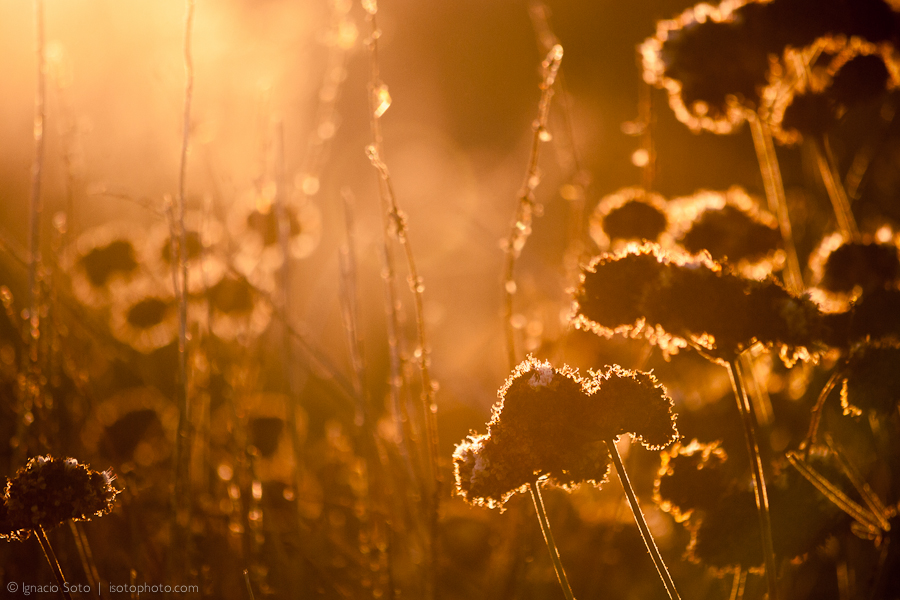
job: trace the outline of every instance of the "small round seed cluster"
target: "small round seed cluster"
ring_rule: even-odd
[[[630,371],[614,366],[603,373],[591,373],[587,379],[567,367],[555,369],[548,363],[530,357],[519,365],[498,393],[500,400],[494,408],[487,434],[470,436],[456,448],[454,455],[457,490],[469,502],[494,507],[503,505],[508,498],[528,484],[546,477],[563,486],[571,486],[590,481],[600,484],[606,479],[610,458],[606,442],[626,432],[636,435],[647,448],[656,449],[669,445],[677,438],[671,401],[663,388],[652,375]]]
[[[119,492],[112,484],[114,477],[110,472],[97,472],[71,458],[56,458],[49,456],[34,457],[7,482],[0,512],[0,536],[12,540],[26,539],[32,530],[38,527],[51,528],[70,520],[89,520],[93,517],[108,514],[112,509],[115,498]]]

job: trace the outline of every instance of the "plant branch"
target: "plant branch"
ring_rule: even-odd
[[[71,594],[69,593],[67,584],[59,563],[50,543],[42,526],[38,525],[33,531],[40,545],[45,557],[55,576],[61,596],[67,600],[72,600]]]
[[[535,481],[528,484],[529,488],[535,507],[543,536],[549,552],[558,579],[565,597],[568,600],[575,600],[574,595],[565,572],[559,555],[558,548],[554,540],[541,495],[538,481]]]

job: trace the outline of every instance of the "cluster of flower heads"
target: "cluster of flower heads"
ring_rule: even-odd
[[[655,35],[641,45],[645,81],[668,90],[670,105],[679,119],[694,130],[705,129],[718,133],[728,133],[743,122],[747,110],[758,111],[763,107],[766,88],[773,84],[783,66],[779,62],[786,48],[807,48],[823,37],[856,37],[875,44],[896,42],[899,37],[892,6],[882,0],[859,0],[852,2],[837,0],[725,0],[717,6],[701,3],[689,9],[675,19],[659,21]]]
[[[73,293],[82,304],[95,310],[108,311],[110,330],[114,337],[142,353],[150,353],[174,343],[178,334],[178,305],[173,289],[173,240],[169,223],[161,222],[150,228],[145,237],[139,237],[135,225],[123,223],[109,224],[84,232],[65,253],[63,264],[70,277]],[[271,308],[264,296],[274,289],[274,273],[283,263],[280,224],[273,202],[254,195],[238,204],[230,215],[228,228],[237,249],[230,258],[226,250],[225,227],[203,212],[189,212],[185,217],[185,265],[188,276],[188,319],[199,327],[209,326],[218,338],[254,337],[265,331],[271,316]],[[291,258],[307,257],[317,246],[321,231],[321,220],[318,210],[309,201],[299,205],[289,204],[285,209],[287,228],[285,241]]]
[[[113,508],[113,503],[119,491],[111,484],[115,477],[109,472],[97,472],[71,458],[56,458],[49,456],[39,456],[31,459],[7,482],[0,506],[0,537],[12,540],[24,540],[37,528],[52,528],[70,520],[89,520],[93,517],[108,514]]]
[[[677,444],[663,453],[663,460],[655,484],[655,496],[660,507],[669,512],[680,522],[684,522],[692,534],[687,557],[719,571],[760,570],[763,562],[757,509],[749,478],[739,476],[728,463],[728,457],[717,442],[702,444],[695,440],[686,445]],[[803,557],[824,541],[843,517],[836,507],[794,469],[786,468],[780,470],[768,487],[773,527],[773,541],[777,556],[792,559]]]
[[[575,325],[605,336],[621,333],[646,337],[671,354],[691,343],[715,359],[732,360],[740,352],[757,343],[778,348],[783,360],[789,364],[798,359],[806,359],[825,337],[825,323],[817,306],[808,299],[792,295],[771,277],[760,281],[739,276],[710,259],[708,254],[690,255],[677,250],[666,251],[653,243],[639,247],[632,247],[622,253],[602,255],[583,270],[581,284],[576,292]]]
[[[876,44],[862,38],[830,35],[816,40],[810,47],[785,50],[784,66],[777,69],[771,85],[764,92],[763,115],[770,124],[776,140],[785,145],[795,144],[807,137],[815,139],[824,136],[847,111],[868,100],[900,86],[900,65],[895,47],[886,42]],[[813,59],[814,65],[807,65]]]
[[[498,394],[500,401],[495,405],[487,434],[470,436],[455,449],[454,457],[457,491],[470,503],[501,507],[511,495],[539,479],[548,478],[560,485],[571,486],[590,481],[600,484],[607,478],[610,457],[606,442],[629,432],[649,448],[658,449],[669,445],[677,438],[672,403],[665,390],[652,375],[611,366],[603,373],[591,373],[586,379],[567,367],[556,369],[549,364],[530,357],[517,366]]]
[[[592,237],[599,248],[604,251],[625,249],[630,242],[654,242],[665,248],[680,247],[693,254],[706,250],[715,261],[729,263],[744,275],[758,280],[783,267],[784,257],[780,249],[780,235],[775,217],[759,207],[759,202],[737,185],[725,191],[702,190],[691,196],[666,201],[657,194],[647,194],[640,188],[625,188],[603,198],[598,204],[592,215],[590,225]]]

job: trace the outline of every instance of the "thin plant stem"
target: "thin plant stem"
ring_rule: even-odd
[[[767,600],[777,600],[777,574],[768,497],[765,476],[757,438],[757,428],[755,414],[747,394],[739,361],[735,360],[728,362],[727,368],[735,397],[742,420],[750,460],[762,542],[762,547],[769,595]]]
[[[738,566],[738,570],[734,573],[734,577],[731,591],[729,596],[729,600],[742,600],[744,593],[748,572]]]
[[[681,600],[679,595],[647,524],[633,488],[631,484],[615,443],[614,439],[607,439],[606,443],[620,481],[624,490],[633,515],[647,549],[670,598],[674,600]]]
[[[78,523],[69,519],[68,524],[74,539],[81,563],[89,584],[92,588],[99,585],[99,574],[87,538]]]
[[[565,597],[568,600],[575,600],[574,595],[563,567],[557,547],[553,537],[540,491],[539,483],[535,481],[528,484],[543,535],[546,544],[558,579]]]
[[[45,557],[55,576],[61,596],[67,600],[72,600],[67,584],[59,563],[50,543],[42,526],[38,525],[33,531],[40,545]]]
[[[187,541],[185,530],[190,518],[190,504],[187,489],[189,481],[191,446],[187,362],[187,292],[188,288],[187,249],[187,234],[185,226],[187,161],[189,148],[191,109],[193,97],[194,73],[192,53],[192,34],[195,0],[185,0],[185,13],[183,47],[183,56],[185,71],[185,86],[183,112],[182,137],[177,195],[173,222],[169,229],[178,236],[177,252],[172,255],[178,259],[173,262],[173,276],[179,316],[178,357],[178,393],[179,419],[176,439],[175,460],[175,473],[173,489],[173,534],[177,551],[170,554],[170,567],[180,569],[186,567],[175,555],[189,555],[184,545]]]
[[[47,71],[44,14],[44,0],[34,0],[34,7],[37,73],[33,128],[34,152],[30,197],[29,278],[29,316],[33,321],[38,315],[39,291],[39,280],[38,275],[41,259],[41,217],[43,209],[41,195],[45,144],[44,135],[46,112],[46,75]]]
[[[755,113],[751,111],[747,116],[768,202],[769,210],[776,215],[783,241],[786,260],[785,282],[789,290],[796,294],[802,293],[804,288],[799,261],[792,232],[781,174],[777,159],[771,134],[765,122]]]
[[[256,600],[254,595],[248,570],[244,568],[243,572],[243,576],[245,583],[248,595],[249,600]]]
[[[846,362],[838,366],[832,374],[821,391],[811,412],[811,417],[810,426],[803,446],[806,455],[816,442],[825,402],[839,381],[843,378]]]
[[[826,136],[824,134],[819,136],[814,140],[817,166],[823,183],[825,187],[833,208],[840,232],[846,240],[858,242],[860,234],[850,206],[849,198],[838,173],[835,160]]]
[[[530,155],[524,181],[519,193],[515,216],[505,243],[505,255],[503,279],[504,285],[504,321],[507,340],[507,347],[510,365],[514,368],[518,361],[515,345],[515,328],[513,322],[513,302],[517,287],[515,280],[515,265],[530,234],[535,206],[534,191],[540,181],[538,162],[542,143],[551,139],[546,128],[556,79],[563,56],[563,47],[556,43],[550,50],[542,63],[543,77],[540,87],[541,91],[537,118],[533,123],[533,136]]]
[[[432,379],[424,313],[424,280],[419,273],[412,248],[406,216],[399,208],[388,168],[383,159],[383,141],[380,119],[390,105],[390,97],[387,87],[381,79],[378,55],[378,40],[381,33],[377,25],[377,0],[361,0],[370,29],[370,35],[367,43],[369,54],[370,78],[368,91],[372,142],[366,149],[367,156],[378,174],[378,183],[383,212],[390,217],[385,232],[387,237],[392,231],[405,253],[408,272],[408,282],[412,293],[416,326],[416,355],[421,379],[421,400],[424,425],[428,476],[430,497],[426,501],[426,511],[428,523],[426,543],[425,598],[429,600],[435,596],[435,580],[439,498],[441,491],[441,475],[438,469],[438,449],[436,386]]]

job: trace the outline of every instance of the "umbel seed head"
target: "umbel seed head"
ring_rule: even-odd
[[[572,486],[589,481],[600,485],[606,480],[610,458],[606,443],[624,433],[630,433],[641,439],[645,446],[652,448],[667,446],[677,438],[671,401],[662,386],[649,374],[629,371],[616,366],[601,374],[593,373],[586,379],[567,366],[557,369],[546,363],[529,357],[518,366],[498,393],[500,401],[495,405],[487,434],[470,436],[457,447],[454,456],[457,490],[469,503],[500,507],[513,494],[539,479],[548,478],[562,486]]]
[[[7,482],[0,512],[0,537],[12,540],[22,540],[27,538],[31,531],[39,527],[50,528],[61,524],[70,519],[81,521],[108,514],[112,510],[114,501],[119,492],[111,483],[116,478],[109,471],[98,472],[72,458],[55,458],[48,455],[34,457]]]

